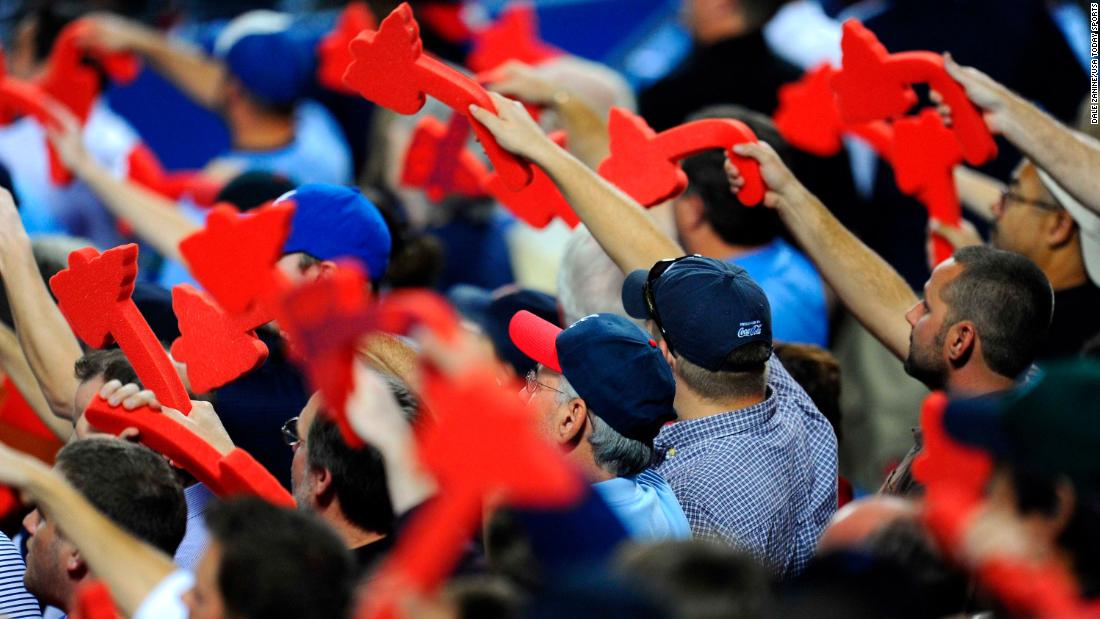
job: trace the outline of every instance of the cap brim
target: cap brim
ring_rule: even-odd
[[[622,303],[628,315],[639,320],[645,320],[651,318],[645,300],[644,288],[648,277],[648,271],[640,269],[632,272],[625,279],[622,288]]]
[[[517,348],[527,356],[546,367],[560,373],[561,369],[556,347],[556,338],[563,331],[559,327],[526,310],[521,310],[514,315],[509,323],[509,336]]]
[[[1100,285],[1100,216],[1082,204],[1074,198],[1043,170],[1038,170],[1039,176],[1042,183],[1055,198],[1067,211],[1077,224],[1080,231],[1082,253],[1087,273],[1094,284]]]
[[[1002,395],[988,395],[971,398],[950,400],[945,410],[943,421],[946,432],[955,440],[968,446],[978,448],[995,455],[1006,455],[1010,449],[1010,442],[1005,430],[1003,412],[1006,398]]]

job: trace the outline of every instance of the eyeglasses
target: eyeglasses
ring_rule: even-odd
[[[297,432],[297,426],[299,419],[298,415],[286,421],[281,428],[281,431],[284,442],[293,449],[297,447],[302,441]]]
[[[526,375],[525,379],[526,383],[525,386],[526,392],[530,395],[534,395],[541,387],[564,395],[568,395],[566,392],[549,386],[538,381],[538,377],[537,370],[530,370]]]
[[[674,349],[668,334],[663,326],[656,304],[653,284],[674,264],[685,259],[700,256],[696,254],[692,254],[670,259],[663,259],[654,264],[650,270],[643,288],[643,294],[647,307],[648,312],[660,332],[668,347],[669,353],[673,353]]]
[[[1006,206],[1010,203],[1014,203],[1032,206],[1043,210],[1054,211],[1062,210],[1061,206],[1054,203],[1038,200],[1030,200],[1008,189],[1001,191],[1001,204]]]

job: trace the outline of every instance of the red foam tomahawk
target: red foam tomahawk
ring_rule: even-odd
[[[673,198],[685,190],[688,183],[686,175],[680,167],[681,160],[708,150],[722,148],[744,177],[746,183],[737,196],[743,203],[752,206],[763,200],[765,189],[757,161],[736,155],[731,149],[736,144],[756,141],[756,136],[744,123],[730,119],[705,119],[687,123],[658,134],[639,116],[621,108],[612,108],[609,119],[610,155],[598,166],[599,173],[644,206],[652,206]]]
[[[243,494],[256,496],[277,505],[291,507],[295,505],[294,499],[267,470],[242,449],[237,448],[224,455],[200,437],[164,414],[146,407],[129,411],[122,408],[109,406],[106,400],[96,396],[85,411],[85,417],[90,425],[102,431],[117,434],[128,428],[138,428],[142,443],[171,460],[209,488],[216,496],[225,497]]]
[[[396,548],[381,568],[375,591],[364,597],[369,601],[360,618],[396,617],[394,594],[399,590],[429,593],[435,590],[453,569],[467,540],[478,527],[486,501],[491,498],[515,505],[550,508],[572,504],[581,496],[585,484],[563,460],[560,454],[537,433],[529,413],[514,392],[497,384],[491,372],[483,368],[472,368],[460,378],[449,378],[429,369],[426,373],[422,400],[437,414],[434,422],[417,435],[420,460],[439,482],[439,494],[421,508],[401,537]],[[476,411],[476,423],[471,423],[471,411]]]
[[[69,268],[58,273],[50,279],[50,286],[58,301],[58,306],[76,335],[90,347],[101,348],[115,340],[127,356],[145,387],[153,391],[161,403],[186,413],[191,410],[190,399],[174,366],[131,298],[137,273],[138,245],[128,244],[108,250],[101,254],[93,248],[86,248],[72,252],[69,257]]]
[[[121,617],[115,606],[109,588],[99,580],[90,580],[82,583],[76,593],[76,602],[72,612],[67,616],[71,619],[117,619]]]
[[[511,190],[500,175],[492,171],[471,151],[464,146],[469,125],[465,115],[454,114],[447,125],[432,117],[425,117],[418,122],[405,156],[401,182],[406,186],[424,189],[432,200],[438,201],[447,195],[460,195],[470,197],[491,196],[532,227],[543,228],[557,216],[571,227],[577,226],[579,219],[548,175],[538,166],[533,167],[532,182],[519,190]],[[558,131],[550,134],[550,139],[560,146],[564,146],[566,133]]]
[[[473,80],[425,53],[419,34],[419,27],[407,3],[403,3],[384,19],[378,31],[362,31],[349,45],[354,60],[344,76],[344,82],[366,99],[401,114],[414,114],[423,107],[428,94],[462,114],[469,115],[469,105],[475,104],[495,113],[496,109],[487,92]],[[500,147],[488,130],[471,118],[473,129],[497,172],[510,189],[518,190],[530,183],[532,176],[531,166]]]
[[[205,294],[189,286],[178,286],[173,289],[173,307],[178,317],[181,335],[172,345],[173,356],[187,365],[189,378],[195,391],[201,393],[225,384],[262,364],[267,355],[267,348],[255,335],[254,330],[275,319],[276,306],[280,293],[289,286],[275,265],[283,252],[294,207],[290,202],[264,206],[242,215],[229,205],[217,205],[208,215],[206,228],[180,242],[180,249],[193,275],[205,288]]]
[[[870,30],[857,21],[850,19],[844,23],[842,41],[843,67],[832,82],[842,118],[848,123],[859,123],[900,117],[917,103],[917,97],[911,86],[915,84],[926,84],[943,95],[945,103],[952,108],[953,120],[952,130],[960,145],[964,159],[972,165],[980,165],[996,155],[997,148],[979,110],[970,102],[961,86],[950,77],[945,68],[942,56],[928,51],[914,51],[890,54]]]
[[[355,93],[343,82],[343,77],[353,60],[349,47],[352,40],[363,30],[376,30],[377,20],[365,2],[351,2],[342,11],[333,30],[326,34],[318,44],[317,53],[319,61],[317,77],[320,84],[326,88],[339,92]]]
[[[467,64],[472,71],[479,73],[492,70],[510,60],[516,60],[529,65],[536,65],[563,55],[563,51],[540,40],[536,12],[533,6],[526,4],[517,4],[506,8],[495,22],[475,36],[473,49],[467,59]]]
[[[923,517],[930,530],[950,554],[964,546],[964,538],[981,511],[987,483],[993,470],[992,460],[986,452],[956,443],[947,433],[943,421],[948,399],[941,391],[927,396],[922,408],[920,421],[924,439],[922,452],[914,463],[914,477],[926,486]],[[975,571],[982,586],[996,596],[1004,606],[1020,616],[1069,618],[1100,617],[1100,607],[1081,598],[1077,587],[1063,566],[1051,560],[1025,559],[992,554],[978,559]]]

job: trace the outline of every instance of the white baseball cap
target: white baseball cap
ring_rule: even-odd
[[[1100,286],[1100,215],[1085,206],[1073,197],[1043,170],[1039,169],[1038,173],[1042,183],[1058,202],[1066,209],[1077,224],[1080,231],[1081,248],[1086,269],[1089,276],[1093,283]]]

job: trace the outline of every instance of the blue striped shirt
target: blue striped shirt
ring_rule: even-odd
[[[40,602],[26,590],[23,584],[23,577],[26,569],[25,564],[18,550],[10,539],[0,531],[0,615],[12,619],[41,619]]]
[[[837,443],[832,427],[774,355],[769,362],[768,394],[764,402],[743,409],[665,425],[654,441],[659,461],[655,469],[670,482],[696,537],[717,539],[747,550],[779,574],[790,577],[802,571],[811,558],[819,536],[837,507]]]

